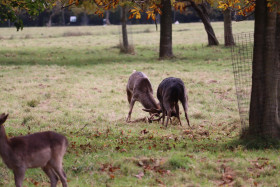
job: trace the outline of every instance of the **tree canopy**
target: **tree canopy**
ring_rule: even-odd
[[[18,15],[19,11],[24,11],[30,15],[31,16],[35,16],[45,9],[50,7],[56,2],[52,0],[35,0],[37,1],[29,0],[1,0],[0,3],[0,22],[5,22],[9,20],[14,23],[17,29],[18,30],[23,28],[23,23],[21,19],[20,19]]]

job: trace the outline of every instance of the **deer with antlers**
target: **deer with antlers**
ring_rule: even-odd
[[[150,111],[150,115],[154,116],[152,115],[158,114],[158,110],[160,110],[160,105],[155,100],[153,96],[153,91],[152,86],[148,78],[144,73],[134,70],[130,77],[129,78],[126,89],[127,93],[127,98],[130,105],[130,109],[126,121],[130,122],[132,110],[135,103],[137,101],[141,103],[145,109],[149,109],[152,111],[156,111],[155,113]]]

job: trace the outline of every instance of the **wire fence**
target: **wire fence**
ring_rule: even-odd
[[[252,66],[253,54],[254,32],[246,33],[235,34],[234,37],[235,45],[231,47],[232,63],[234,76],[238,106],[241,122],[242,132],[249,126],[249,119],[250,99],[251,95],[252,75]]]

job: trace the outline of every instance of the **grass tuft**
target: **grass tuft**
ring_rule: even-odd
[[[90,32],[80,32],[68,31],[63,33],[63,37],[71,37],[76,36],[74,37],[79,36],[88,36],[93,34]]]
[[[27,102],[27,106],[32,107],[33,108],[37,106],[40,102],[41,101],[33,99]]]

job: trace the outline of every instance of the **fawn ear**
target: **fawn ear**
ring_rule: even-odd
[[[2,125],[6,120],[9,114],[2,113],[0,116],[0,125]]]
[[[158,114],[162,112],[160,109],[157,109],[153,108],[151,109],[142,109],[143,111],[153,113],[157,113]]]

